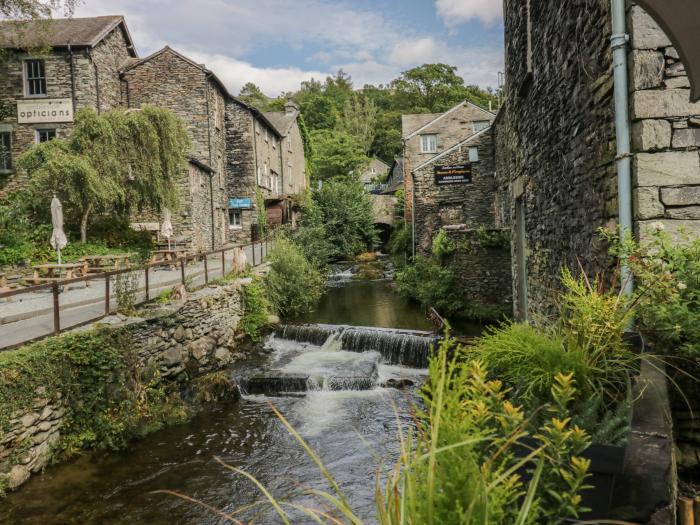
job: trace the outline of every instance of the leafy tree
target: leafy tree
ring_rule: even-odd
[[[78,0],[0,0],[0,18],[27,19],[50,18],[52,12],[62,8],[68,15],[72,14],[76,5],[78,4]]]
[[[257,85],[251,82],[247,82],[240,90],[238,98],[252,106],[263,111],[267,111],[268,105],[270,104],[270,100]]]
[[[337,258],[353,256],[366,250],[372,243],[376,242],[377,236],[373,220],[373,209],[370,197],[359,182],[351,178],[336,178],[323,183],[322,188],[313,194],[314,203],[319,209],[319,217],[323,222],[328,242],[333,248],[332,257]]]
[[[363,147],[356,138],[344,131],[324,130],[316,130],[311,133],[311,140],[314,152],[312,163],[312,173],[317,180],[326,180],[336,177],[345,177],[356,174],[368,165],[369,160]]]
[[[98,116],[92,109],[82,109],[76,115],[74,130],[69,137],[35,145],[18,159],[18,168],[28,174],[31,181],[28,187],[17,196],[35,217],[45,220],[52,196],[57,195],[63,202],[68,222],[78,223],[81,242],[86,243],[89,220],[95,213],[108,213],[126,217],[134,210],[170,208],[175,210],[179,200],[177,182],[183,173],[189,142],[183,123],[167,110],[146,106],[141,111],[131,112],[116,110]]]
[[[458,76],[456,67],[443,64],[426,64],[406,71],[397,79],[392,82],[392,87],[396,92],[397,98],[404,107],[412,106],[415,110],[421,110],[435,113],[445,111],[456,104],[465,97],[464,80]]]
[[[339,129],[346,132],[356,140],[363,148],[365,152],[369,152],[371,146],[374,140],[376,123],[377,108],[374,102],[371,98],[362,96],[354,93],[351,97],[346,100],[342,119],[339,124]]]

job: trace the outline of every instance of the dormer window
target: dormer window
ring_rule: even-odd
[[[26,96],[46,96],[47,92],[46,86],[45,65],[44,60],[25,60],[25,92]]]
[[[438,148],[437,143],[437,134],[426,134],[420,136],[421,140],[421,153],[437,153]]]

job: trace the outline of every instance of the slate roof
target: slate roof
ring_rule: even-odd
[[[277,112],[265,112],[264,115],[282,136],[286,136],[290,131],[297,119],[297,113]]]
[[[418,114],[402,115],[402,136],[405,137],[441,116],[444,113],[435,113],[433,114]]]
[[[0,20],[0,48],[21,49],[49,46],[54,47],[94,47],[108,35],[115,27],[121,26],[133,57],[137,57],[137,54],[123,16],[115,15],[84,18],[52,19],[28,21]]]

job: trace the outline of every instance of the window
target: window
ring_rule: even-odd
[[[292,141],[291,136],[290,134],[287,138],[287,147],[289,152],[292,152]]]
[[[25,63],[25,88],[27,96],[46,96],[46,82],[44,60],[27,60]]]
[[[50,128],[48,129],[36,129],[36,142],[39,143],[47,142],[56,138],[56,128]]]
[[[260,186],[262,182],[261,177],[261,169],[259,165],[257,168],[257,182],[258,186]]]
[[[242,219],[240,210],[233,209],[229,209],[228,212],[229,225],[229,229],[242,229]]]
[[[11,144],[11,132],[0,132],[0,171],[8,171],[12,169]]]
[[[266,142],[269,142],[269,132],[267,128],[265,128],[264,137]]]
[[[473,133],[477,133],[489,127],[491,122],[487,121],[479,121],[473,123]]]
[[[377,168],[373,167],[371,169],[371,174],[374,175],[376,174],[376,169]]]
[[[477,147],[470,147],[469,150],[469,161],[472,162],[478,162],[479,160],[479,152]]]
[[[433,134],[429,134],[425,135],[421,135],[421,153],[437,153],[437,135]]]
[[[257,134],[260,134],[260,126],[259,122],[256,121],[255,124],[255,130]]]

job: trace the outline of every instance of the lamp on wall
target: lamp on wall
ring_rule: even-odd
[[[635,0],[657,23],[665,32],[672,42],[684,65],[690,81],[691,87],[690,97],[692,102],[700,101],[700,38],[698,38],[698,24],[700,20],[700,2],[696,0]]]

